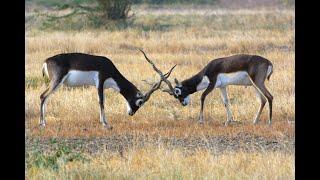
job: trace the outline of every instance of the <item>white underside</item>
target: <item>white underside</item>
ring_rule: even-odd
[[[239,72],[229,73],[220,73],[217,77],[216,83],[215,84],[215,88],[221,88],[225,87],[229,85],[239,85],[248,86],[252,85],[251,81],[250,81],[248,73],[244,71],[237,71]],[[208,77],[206,76],[205,75],[201,82],[197,85],[197,91],[199,91],[205,89],[209,86],[210,82]]]
[[[82,71],[72,70],[70,71],[69,71],[64,82],[63,81],[64,85],[71,86],[79,86],[90,85],[98,87],[99,81],[98,77],[99,73],[96,71]]]
[[[115,81],[111,78],[109,78],[105,80],[104,84],[104,88],[106,89],[111,88],[118,92],[120,92],[120,89],[116,82],[117,81]]]
[[[63,83],[64,85],[71,86],[84,86],[86,85],[98,87],[99,83],[99,72],[97,71],[82,71],[72,70],[65,76],[66,78]],[[109,78],[104,81],[104,88],[106,89],[111,88],[119,92],[120,90],[120,89],[116,82],[113,78]]]
[[[248,73],[244,71],[238,71],[240,72],[230,73],[222,73],[218,75],[216,84],[215,85],[216,88],[225,87],[229,85],[238,85],[247,86],[252,85],[251,81],[250,81]]]
[[[64,80],[62,81],[64,85],[69,86],[73,86],[71,87],[78,86],[84,86],[86,85],[98,87],[99,83],[99,72],[97,71],[83,71],[71,70],[64,78]],[[106,89],[111,88],[118,92],[120,92],[120,89],[116,82],[113,78],[109,78],[104,81],[104,89]],[[127,113],[131,113],[132,110],[128,102],[126,100],[127,108]]]
[[[209,78],[206,76],[204,76],[202,80],[197,86],[196,88],[198,92],[199,91],[202,90],[208,87],[210,83]]]

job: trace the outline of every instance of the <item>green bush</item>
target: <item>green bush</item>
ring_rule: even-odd
[[[75,29],[80,30],[89,27],[99,28],[105,25],[110,25],[110,21],[118,21],[122,23],[120,24],[126,23],[131,6],[132,3],[131,0],[74,0],[64,3],[60,3],[57,7],[58,10],[69,9],[73,10],[69,13],[61,16],[50,15],[46,14],[38,14],[46,19],[42,23],[41,29]]]
[[[142,3],[147,4],[213,4],[217,2],[217,0],[132,0],[132,3],[137,4],[144,4]]]
[[[107,19],[116,20],[122,19],[126,19],[130,10],[131,6],[131,0],[97,0],[100,8],[99,9],[103,12]]]
[[[45,153],[39,150],[36,150],[28,154],[26,154],[26,165],[28,169],[32,167],[42,168],[47,169],[58,170],[60,166],[61,165],[69,162],[76,161],[85,161],[89,160],[87,159],[81,154],[77,152],[74,152],[67,146],[59,144],[58,149],[54,152],[49,154],[45,154]],[[52,144],[58,143],[56,141],[52,141]]]

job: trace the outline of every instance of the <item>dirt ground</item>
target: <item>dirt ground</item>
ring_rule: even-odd
[[[56,149],[59,144],[62,144],[69,147],[74,151],[87,153],[91,154],[100,153],[105,151],[122,152],[132,148],[142,148],[151,146],[156,147],[161,146],[169,149],[174,148],[179,148],[191,152],[198,149],[207,149],[216,154],[233,151],[255,152],[274,151],[284,151],[290,153],[294,153],[295,139],[292,137],[287,136],[279,138],[272,137],[270,138],[254,135],[247,133],[240,133],[234,137],[218,136],[190,137],[181,138],[173,137],[168,137],[141,135],[128,134],[104,137],[84,138],[26,138],[26,150],[28,151],[34,148],[44,151],[51,151]]]

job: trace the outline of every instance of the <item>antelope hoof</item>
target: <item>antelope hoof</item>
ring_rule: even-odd
[[[199,124],[204,124],[204,121],[203,116],[200,115],[198,121]]]
[[[227,126],[233,122],[235,122],[233,118],[229,119],[227,119],[226,123],[225,121],[225,126]]]
[[[243,123],[241,121],[231,120],[232,121],[227,121],[225,124],[226,126],[232,124],[236,125],[241,124]]]
[[[106,124],[102,125],[108,130],[112,130],[114,128],[111,126]]]
[[[45,123],[40,123],[39,126],[41,128],[45,128]]]
[[[201,126],[202,125],[204,124],[204,121],[201,117],[198,122]]]

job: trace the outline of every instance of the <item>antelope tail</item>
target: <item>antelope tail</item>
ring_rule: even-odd
[[[273,66],[271,65],[268,66],[267,75],[267,80],[269,81],[271,74],[272,76],[273,70]]]
[[[44,63],[42,67],[42,76],[45,77],[49,78],[49,76],[47,67],[47,63]]]
[[[49,79],[49,75],[47,67],[47,63],[44,63],[42,67],[42,75],[44,79],[45,84],[47,85],[48,84],[50,80]]]

